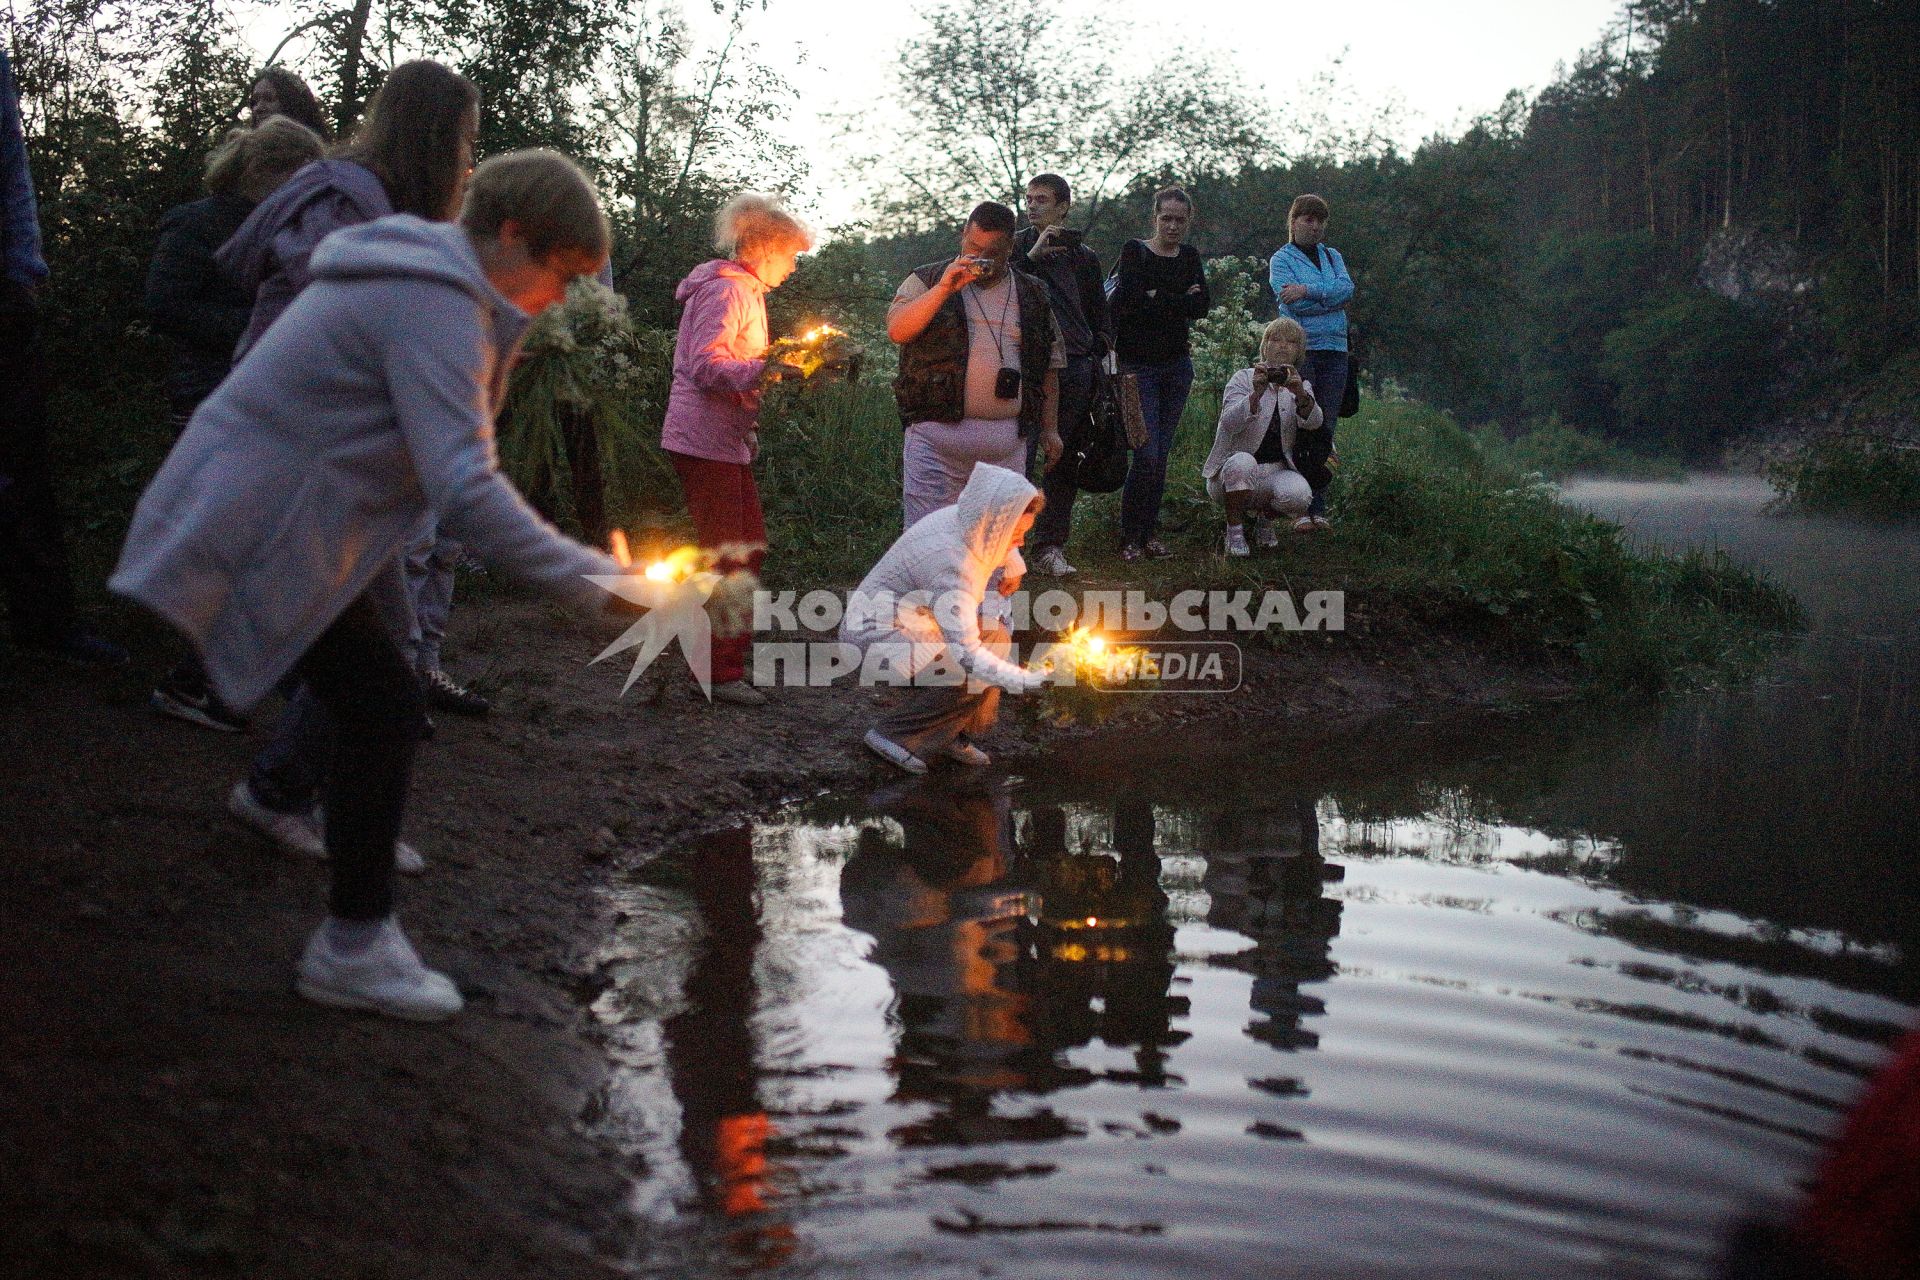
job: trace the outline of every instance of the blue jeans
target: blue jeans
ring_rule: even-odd
[[[1324,465],[1333,452],[1335,428],[1348,377],[1350,356],[1345,351],[1309,350],[1301,372],[1312,385],[1314,399],[1323,409],[1325,421],[1323,429],[1317,432],[1299,432],[1296,445],[1296,456],[1301,472],[1312,479],[1322,475],[1327,479],[1314,487],[1308,514],[1315,516],[1325,515],[1327,489],[1331,482],[1331,474]]]
[[[1123,363],[1121,369],[1136,376],[1149,439],[1143,447],[1134,449],[1122,497],[1121,522],[1123,544],[1139,546],[1156,536],[1165,487],[1167,464],[1194,376],[1191,358],[1183,356],[1173,361],[1158,365]]]

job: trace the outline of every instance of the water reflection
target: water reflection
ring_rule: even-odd
[[[722,1221],[725,1244],[738,1259],[757,1267],[776,1264],[791,1252],[795,1238],[791,1224],[770,1213],[775,1173],[767,1151],[776,1130],[761,1096],[761,1064],[750,1019],[760,1004],[754,968],[764,934],[756,905],[752,829],[744,826],[707,835],[693,848],[690,892],[703,934],[684,984],[684,1008],[661,1024],[663,1055],[672,1092],[680,1107],[679,1147],[702,1207]]]
[[[1045,1104],[996,1109],[996,1095],[1035,1097],[1092,1082],[1096,1073],[1071,1064],[1066,1051],[1094,1042],[1133,1051],[1133,1069],[1100,1073],[1154,1087],[1166,1083],[1165,1051],[1186,1036],[1170,1027],[1186,1003],[1170,993],[1173,936],[1152,846],[1152,809],[1129,809],[1114,824],[1123,834],[1113,855],[1068,849],[1066,813],[1053,806],[1029,814],[1026,843],[1018,843],[1006,792],[936,782],[912,783],[877,797],[876,808],[898,822],[901,840],[873,825],[861,829],[857,851],[841,871],[840,892],[845,922],[875,939],[869,958],[886,972],[895,992],[897,1101],[928,1101],[938,1106],[889,1135],[905,1147],[1047,1141],[1085,1133]]]
[[[1251,1006],[1258,1018],[1245,1031],[1252,1038],[1287,1053],[1317,1047],[1318,1036],[1302,1024],[1306,1017],[1326,1012],[1322,1000],[1301,987],[1333,977],[1335,970],[1329,950],[1340,929],[1342,904],[1324,895],[1322,885],[1342,880],[1345,868],[1327,863],[1320,853],[1318,808],[1313,800],[1303,797],[1288,805],[1222,814],[1214,822],[1203,885],[1211,897],[1207,923],[1245,935],[1255,944],[1246,951],[1213,957],[1212,964],[1252,974]]]

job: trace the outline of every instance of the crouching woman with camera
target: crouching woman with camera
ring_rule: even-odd
[[[1277,546],[1278,536],[1270,520],[1291,519],[1297,531],[1313,528],[1307,513],[1314,492],[1324,487],[1329,476],[1317,450],[1296,449],[1300,433],[1322,431],[1326,415],[1297,369],[1305,350],[1305,334],[1299,322],[1284,317],[1271,322],[1263,333],[1259,362],[1234,374],[1224,390],[1214,444],[1201,470],[1210,499],[1224,504],[1226,520],[1225,551],[1230,558],[1250,555],[1246,522],[1254,520],[1254,542],[1263,547]]]

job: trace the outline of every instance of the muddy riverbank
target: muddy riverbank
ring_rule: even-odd
[[[13,885],[0,904],[0,948],[10,980],[0,998],[0,1090],[7,1098],[0,1276],[585,1276],[615,1272],[637,1229],[624,1208],[643,1159],[597,1136],[592,1114],[608,1060],[582,1009],[602,983],[594,955],[616,922],[609,880],[707,827],[831,786],[886,776],[857,746],[879,696],[870,691],[788,689],[764,712],[708,709],[681,677],[656,701],[617,697],[622,671],[584,664],[608,636],[536,604],[495,600],[456,613],[460,660],[498,690],[495,714],[480,722],[446,721],[420,763],[407,832],[433,866],[403,888],[402,915],[426,957],[456,975],[470,1009],[447,1027],[423,1029],[318,1010],[290,994],[290,966],[323,901],[321,869],[276,856],[224,818],[222,800],[255,740],[201,732],[151,715],[140,678],[59,671],[0,658],[0,750],[11,764],[0,779],[1,843]],[[1130,699],[1097,730],[1009,713],[989,747],[1030,773],[1045,771],[1048,752],[1193,736],[1228,726],[1299,725],[1303,741],[1332,740],[1382,718],[1439,719],[1473,708],[1541,703],[1574,691],[1566,673],[1515,664],[1457,635],[1349,606],[1350,631],[1249,651],[1246,685],[1238,694]]]

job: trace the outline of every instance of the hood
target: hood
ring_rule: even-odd
[[[675,300],[684,303],[696,293],[718,280],[732,285],[743,285],[763,294],[766,288],[757,277],[735,262],[728,260],[710,260],[699,265],[676,287]]]
[[[1022,476],[1010,470],[983,462],[976,464],[955,505],[957,528],[969,551],[991,566],[1004,560],[1012,542],[1014,526],[1038,490]]]
[[[365,222],[391,214],[393,208],[382,183],[370,169],[351,161],[333,159],[315,161],[304,166],[258,204],[233,236],[214,256],[220,269],[250,295],[258,291],[267,271],[267,253],[276,231],[294,219],[303,207],[329,194],[344,196]]]
[[[457,224],[431,222],[403,213],[335,231],[322,241],[311,256],[310,267],[314,280],[432,280],[458,287],[495,313],[496,340],[506,345],[516,341],[531,319],[493,286],[483,269],[466,231]]]

